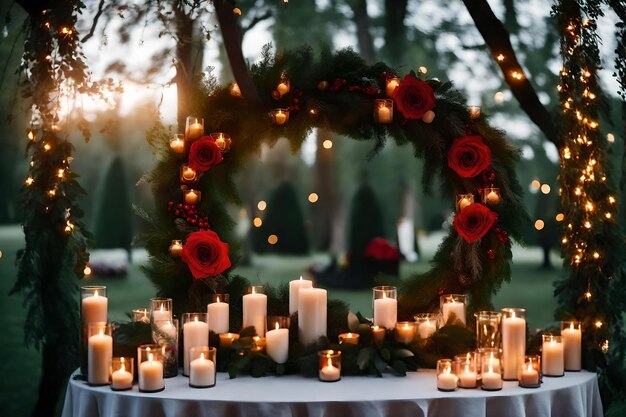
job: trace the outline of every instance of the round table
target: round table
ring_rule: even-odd
[[[459,416],[468,417],[526,417],[603,417],[603,412],[598,387],[596,374],[587,372],[568,373],[562,378],[545,378],[541,388],[527,389],[518,387],[516,382],[505,382],[502,391],[489,392],[478,389],[460,389],[455,392],[441,392],[436,389],[435,373],[431,370],[419,370],[404,377],[386,376],[382,378],[368,377],[344,377],[336,383],[323,383],[315,379],[298,376],[266,377],[262,378],[240,377],[230,380],[226,374],[219,373],[216,386],[208,389],[196,389],[188,387],[188,379],[182,376],[166,379],[166,390],[156,393],[139,393],[136,385],[130,391],[114,392],[108,387],[90,387],[84,381],[71,379],[68,385],[62,417],[130,416],[135,417],[207,417],[228,416],[281,417],[291,416],[314,417],[373,417],[434,416],[449,417]]]

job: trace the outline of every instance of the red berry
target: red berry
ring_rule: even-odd
[[[196,204],[192,204],[191,206],[190,204],[190,208],[194,210],[196,210],[197,206]]]
[[[191,219],[190,223],[193,225],[194,225],[198,222],[194,219]]]
[[[179,208],[183,208],[183,205],[184,204],[180,203],[176,206]]]
[[[181,215],[180,210],[176,210],[175,213],[175,214],[177,217]]]
[[[490,260],[496,259],[495,258],[495,253],[492,249],[488,249],[487,251],[487,255]]]
[[[189,210],[190,208],[191,207],[187,204],[185,204],[184,207],[185,210]]]
[[[170,207],[174,206],[174,202],[173,201],[169,201],[168,204],[169,208]]]

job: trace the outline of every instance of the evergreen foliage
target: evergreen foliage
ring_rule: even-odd
[[[372,239],[386,236],[384,231],[382,210],[375,193],[369,184],[363,183],[357,190],[352,200],[350,212],[350,218],[348,238],[348,248],[350,255],[350,265],[362,265],[364,257],[365,249]]]

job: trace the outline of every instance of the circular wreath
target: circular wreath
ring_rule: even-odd
[[[197,94],[196,109],[204,119],[207,136],[182,155],[171,152],[169,141],[171,133],[158,124],[149,136],[149,141],[160,159],[147,180],[152,183],[157,210],[153,215],[139,211],[154,227],[143,239],[151,256],[145,271],[157,287],[159,295],[171,297],[178,313],[203,309],[212,292],[229,292],[231,302],[231,328],[239,328],[241,324],[241,296],[248,280],[229,273],[238,258],[237,244],[231,233],[235,223],[227,211],[227,205],[240,202],[232,177],[246,160],[258,154],[263,143],[271,145],[281,138],[287,138],[293,149],[298,150],[312,128],[324,128],[354,139],[373,141],[375,151],[382,149],[389,138],[401,145],[412,146],[415,156],[424,160],[423,187],[429,193],[436,173],[440,174],[444,189],[450,196],[451,206],[457,207],[456,195],[463,194],[474,204],[463,204],[434,258],[431,271],[404,279],[400,291],[398,319],[412,319],[414,313],[437,310],[440,295],[447,293],[469,293],[469,311],[491,308],[491,297],[505,280],[510,280],[511,238],[518,238],[520,225],[528,218],[521,204],[521,189],[513,170],[520,153],[507,142],[502,131],[492,128],[485,117],[469,112],[464,98],[451,84],[410,72],[400,79],[393,69],[380,62],[370,67],[353,50],[325,51],[316,59],[310,47],[274,55],[267,46],[261,62],[251,66],[250,71],[262,104],[250,107],[237,88],[220,86],[212,79],[205,79]],[[431,348],[411,347],[411,355],[397,353],[407,349],[391,344],[386,348],[367,346],[372,340],[365,337],[361,349],[374,349],[377,354],[357,351],[343,359],[355,366],[355,372],[380,373],[380,359],[401,373],[416,366],[414,355],[423,359],[428,352],[435,356],[445,350],[445,338],[434,337]],[[347,321],[348,308],[344,303],[330,300],[328,304],[329,327],[327,345],[342,331],[365,329],[366,320],[353,315]],[[201,168],[194,189],[201,191],[202,197],[198,204],[186,203],[181,190],[181,165],[190,161]],[[268,373],[269,366],[252,367],[239,356],[226,352],[220,368],[235,374],[244,371],[259,374]],[[288,292],[282,287],[268,290],[268,314],[287,315]],[[293,368],[304,373],[302,358],[313,354],[319,346],[299,346],[295,345],[289,355],[301,360]],[[173,239],[193,242],[193,248],[185,252],[185,257],[172,256],[168,248]],[[209,132],[224,132],[232,138],[227,147]],[[394,106],[391,112],[378,111],[377,105],[388,106],[391,100]],[[472,338],[469,334],[458,343],[462,345]],[[273,369],[278,373],[288,371],[288,367]],[[216,148],[229,151],[220,156]],[[486,193],[497,187],[495,196]],[[459,352],[467,347],[455,346]]]

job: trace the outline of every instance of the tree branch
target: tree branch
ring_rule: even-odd
[[[540,101],[533,87],[525,76],[520,79],[515,78],[512,74],[516,71],[523,75],[522,67],[518,61],[512,46],[508,32],[502,23],[495,15],[486,0],[463,0],[463,1],[475,24],[494,57],[502,54],[503,60],[496,60],[504,76],[505,81],[523,110],[535,125],[539,128],[549,141],[560,147],[562,140],[559,136],[553,118]]]
[[[273,15],[272,11],[269,9],[264,13],[259,15],[255,15],[251,20],[246,26],[241,29],[244,34],[250,30],[254,27],[259,23],[272,17]]]
[[[98,5],[97,13],[95,15],[93,20],[92,25],[88,33],[82,38],[80,42],[83,43],[85,42],[93,36],[97,25],[100,18],[104,10],[104,6],[105,0],[100,0],[99,4]]]

